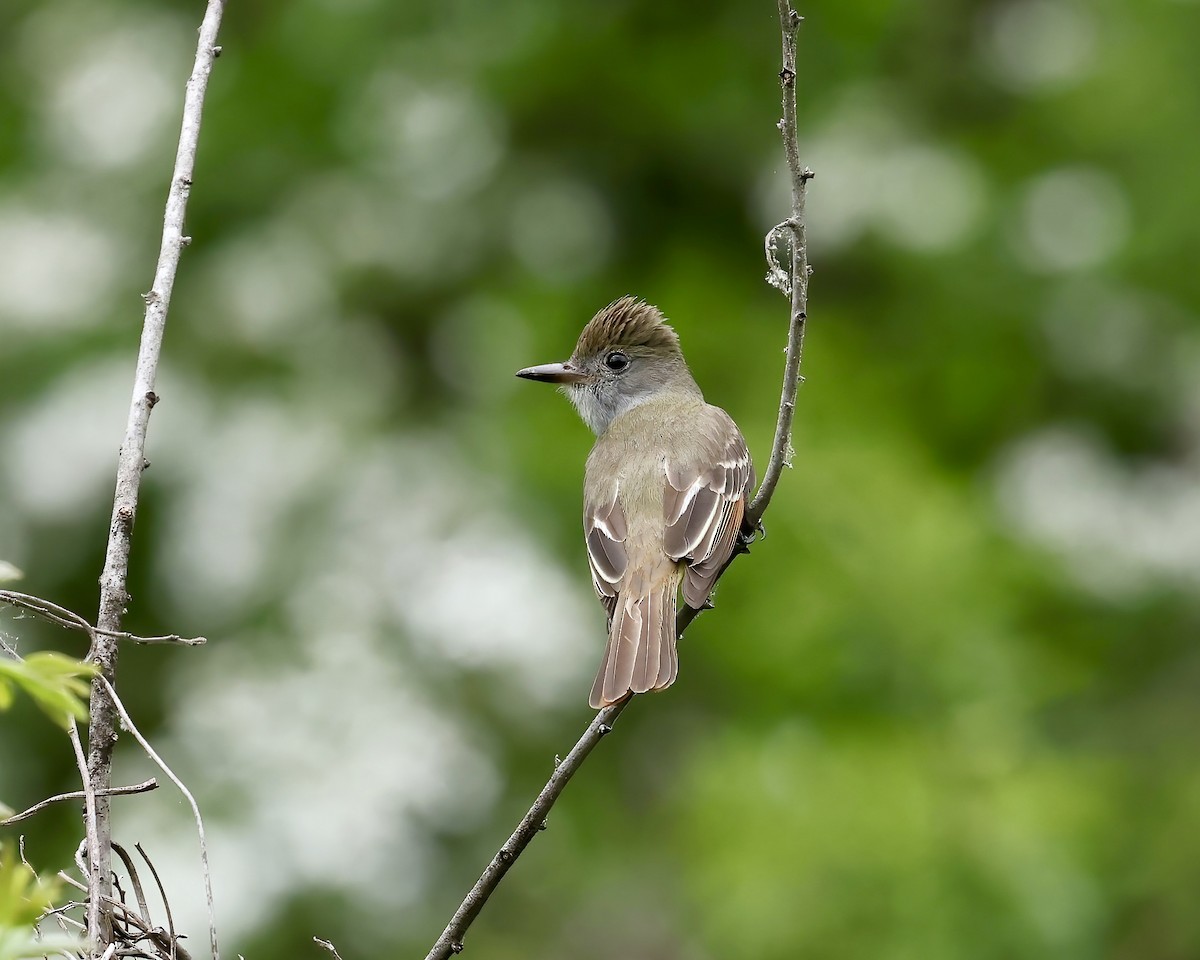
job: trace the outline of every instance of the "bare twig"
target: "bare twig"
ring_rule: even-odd
[[[188,197],[192,183],[204,99],[213,62],[217,54],[216,40],[225,0],[208,0],[191,75],[187,81],[179,142],[166,205],[161,243],[152,288],[145,296],[146,307],[128,421],[119,456],[113,509],[103,571],[100,580],[101,593],[93,655],[101,670],[92,682],[88,765],[94,789],[105,792],[110,786],[115,722],[114,705],[105,694],[115,677],[121,623],[129,598],[126,588],[132,530],[137,509],[149,416],[158,399],[154,391],[166,320],[181,251],[188,241],[183,232]],[[98,833],[91,845],[89,936],[99,950],[112,945],[110,858],[111,829],[108,798],[102,793],[95,797],[96,821],[88,827]]]
[[[173,915],[165,889],[157,870],[155,866],[139,842],[135,847],[149,868],[156,883],[168,922],[168,934],[170,938],[170,960],[176,960],[182,949],[179,945],[173,921]]]
[[[791,441],[796,398],[803,377],[799,374],[805,333],[809,274],[805,217],[806,184],[815,174],[800,161],[797,133],[795,82],[796,78],[796,37],[802,19],[786,0],[777,0],[782,38],[782,67],[779,75],[783,91],[783,116],[778,123],[791,179],[791,215],[768,232],[764,241],[768,268],[767,281],[790,297],[790,319],[780,403],[771,455],[762,481],[746,512],[744,524],[752,532],[759,528],[784,468],[791,465],[792,446]],[[777,240],[786,233],[790,237],[791,269],[784,271],[775,252]],[[677,632],[679,636],[703,610],[684,605],[677,614]],[[734,551],[718,574],[718,581],[733,561],[746,549]]]
[[[161,960],[164,956],[170,960],[191,960],[186,951],[178,944],[171,912],[160,877],[154,865],[139,843],[135,847],[151,871],[158,888],[167,915],[168,927],[167,932],[153,926],[139,875],[131,857],[119,843],[113,842],[113,849],[121,859],[133,884],[141,915],[134,915],[122,901],[123,916],[127,927],[133,927],[134,931],[124,930],[117,934],[126,945],[123,949],[117,951],[117,956],[135,956],[153,960]],[[138,949],[138,944],[148,940],[155,949],[154,955]]]
[[[114,841],[112,845],[114,851],[122,861],[133,885],[141,916],[149,926],[152,922],[140,878],[133,860],[123,846]]]
[[[425,960],[443,960],[463,950],[463,938],[467,929],[479,913],[495,888],[538,831],[543,828],[549,811],[566,785],[601,738],[611,731],[613,725],[630,701],[626,700],[601,710],[569,753],[556,767],[551,777],[507,841],[492,859],[482,875],[462,903]]]
[[[111,899],[110,905],[114,913],[115,922],[133,929],[121,932],[122,942],[128,945],[148,941],[153,944],[158,953],[149,960],[159,960],[164,954],[177,956],[177,960],[191,960],[190,954],[159,928],[152,927],[150,923],[119,900]],[[76,900],[44,911],[43,918],[52,917],[58,922],[65,922],[84,930],[85,926],[72,918],[63,915],[65,911],[77,909],[85,905]],[[89,887],[63,871],[58,871],[57,878],[86,894]],[[140,955],[151,956],[127,946],[116,951],[118,956]],[[79,960],[76,956],[68,960]],[[116,947],[115,942],[110,948]]]
[[[103,797],[97,795],[93,784],[75,720],[72,716],[69,720],[68,732],[82,780],[85,804],[85,837],[76,856],[80,859],[82,850],[86,848],[89,868],[93,869],[100,860],[100,835],[97,824],[97,806]],[[96,902],[97,894],[96,881],[89,870],[82,871],[88,883],[89,897],[87,914],[89,931],[103,910]],[[95,942],[90,933],[89,938],[95,947]]]
[[[791,216],[767,234],[768,280],[781,272],[773,253],[774,238],[785,228],[791,232],[791,259],[790,280],[780,288],[790,295],[790,321],[780,405],[771,456],[759,490],[747,510],[746,523],[754,528],[759,524],[769,504],[784,467],[790,466],[792,428],[796,397],[801,378],[799,373],[805,329],[809,272],[805,220],[805,200],[807,183],[813,176],[812,171],[801,164],[798,146],[796,108],[796,36],[802,19],[786,0],[777,0],[782,39],[782,68],[779,74],[783,92],[783,118],[778,122],[791,179]]]
[[[48,908],[43,911],[40,919],[53,918],[65,931],[67,923],[82,931],[86,931],[86,925],[79,921],[65,915],[66,911],[78,909],[84,905],[77,901],[71,901],[56,907]]]
[[[342,959],[335,946],[330,941],[314,936],[313,941],[332,955],[335,960],[342,960]]]
[[[208,639],[202,636],[186,638],[178,635],[141,636],[122,631],[109,631],[96,628],[95,632],[100,636],[117,639],[121,639],[142,645],[169,644],[191,646],[198,646],[206,643]]]
[[[152,747],[133,722],[115,690],[107,680],[99,678],[124,727],[135,738],[151,760],[160,768],[185,796],[192,809],[198,832],[202,871],[208,914],[212,960],[219,960],[215,915],[205,829],[198,805],[190,791]]]
[[[58,878],[66,883],[82,892],[87,893],[88,889],[87,885],[77,880],[64,871],[60,870],[57,874]],[[62,909],[69,905],[65,905]]]
[[[778,0],[783,46],[781,77],[784,115],[779,124],[792,182],[792,215],[769,232],[765,242],[769,268],[768,281],[784,290],[791,298],[789,331],[780,405],[771,456],[763,481],[746,514],[747,539],[759,527],[785,465],[790,465],[791,435],[796,396],[801,379],[799,373],[807,308],[808,268],[804,216],[805,187],[813,172],[800,164],[797,140],[795,84],[796,72],[796,34],[802,19],[785,0]],[[600,710],[568,756],[562,761],[504,846],[500,849],[466,897],[425,960],[443,960],[462,951],[465,933],[505,874],[541,827],[556,799],[599,740],[609,731],[632,698]],[[790,237],[791,258],[790,275],[784,272],[775,254],[775,243],[786,229]],[[684,605],[676,618],[679,636],[701,611]],[[720,573],[746,548],[735,550]]]
[[[64,793],[47,798],[19,813],[13,815],[0,821],[0,826],[8,826],[29,818],[54,803],[67,800],[86,799],[86,792],[81,790]],[[112,796],[119,796],[132,795],[152,791],[159,786],[157,780],[151,778],[141,783],[127,786],[112,787],[105,791],[103,795]]]
[[[140,644],[174,644],[192,646],[202,645],[208,641],[203,637],[186,638],[176,635],[153,636],[149,637],[136,635],[122,631],[101,630],[73,611],[40,597],[7,590],[0,590],[0,603],[27,610],[48,621],[64,627],[86,633],[94,646],[98,636],[122,639]]]

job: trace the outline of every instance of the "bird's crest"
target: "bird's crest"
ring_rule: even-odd
[[[657,353],[679,353],[679,338],[658,308],[632,296],[626,296],[616,300],[598,312],[582,331],[574,351],[574,357],[587,357],[613,347],[630,348],[646,348]]]

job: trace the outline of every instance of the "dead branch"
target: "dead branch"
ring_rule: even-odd
[[[21,812],[4,819],[0,820],[0,826],[8,826],[24,820],[57,802],[68,800],[86,799],[86,792],[81,790],[64,793],[47,798]],[[105,791],[103,795],[112,796],[121,796],[132,795],[151,791],[158,788],[159,784],[156,779],[151,778],[141,783],[127,786],[112,787]]]
[[[146,306],[127,426],[119,454],[115,492],[104,566],[100,580],[101,594],[92,654],[100,669],[92,684],[88,738],[88,767],[93,795],[88,802],[95,812],[88,818],[90,867],[89,884],[88,934],[96,949],[103,951],[113,944],[110,859],[111,829],[108,800],[115,735],[114,702],[107,695],[115,678],[122,619],[129,599],[127,581],[132,532],[136,515],[150,413],[159,398],[154,391],[168,309],[182,249],[189,240],[184,234],[185,214],[193,177],[204,100],[213,63],[219,52],[216,42],[225,0],[208,0],[191,75],[187,81],[180,136],[166,205],[159,253],[152,288],[144,297]]]
[[[204,885],[208,915],[212,960],[219,960],[219,954],[212,888],[205,829],[200,811],[195,798],[183,782],[163,760],[137,728],[111,684],[101,676],[100,680],[125,729],[134,737],[150,759],[161,769],[183,794],[191,807],[197,827],[200,851],[202,877]]]
[[[173,644],[197,646],[207,642],[205,637],[186,638],[176,635],[153,636],[149,637],[135,635],[127,632],[102,630],[94,626],[79,614],[43,598],[8,590],[0,590],[0,602],[17,608],[26,610],[51,623],[87,634],[93,647],[98,636],[127,640],[139,644]]]

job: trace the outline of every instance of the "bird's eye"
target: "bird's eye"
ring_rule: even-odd
[[[622,372],[629,364],[629,359],[623,352],[615,351],[608,354],[604,360],[605,365],[611,370],[615,372]]]

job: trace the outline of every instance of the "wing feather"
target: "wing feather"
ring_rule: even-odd
[[[627,568],[628,560],[624,542],[628,532],[625,515],[618,499],[618,485],[614,483],[610,497],[598,504],[586,504],[584,519],[585,541],[593,585],[597,595],[605,607],[611,622],[614,613],[619,583]]]
[[[729,416],[717,408],[710,408],[718,418],[712,431],[713,445],[691,462],[668,462],[665,469],[664,512],[665,523],[664,548],[672,559],[688,562],[683,584],[684,601],[696,609],[704,604],[721,570],[733,552],[754,477],[748,449],[742,436]]]
[[[717,517],[722,506],[720,492],[711,488],[705,477],[697,477],[687,492],[690,503],[675,523],[665,526],[664,547],[667,553],[675,559],[681,559],[690,555],[694,552]]]

